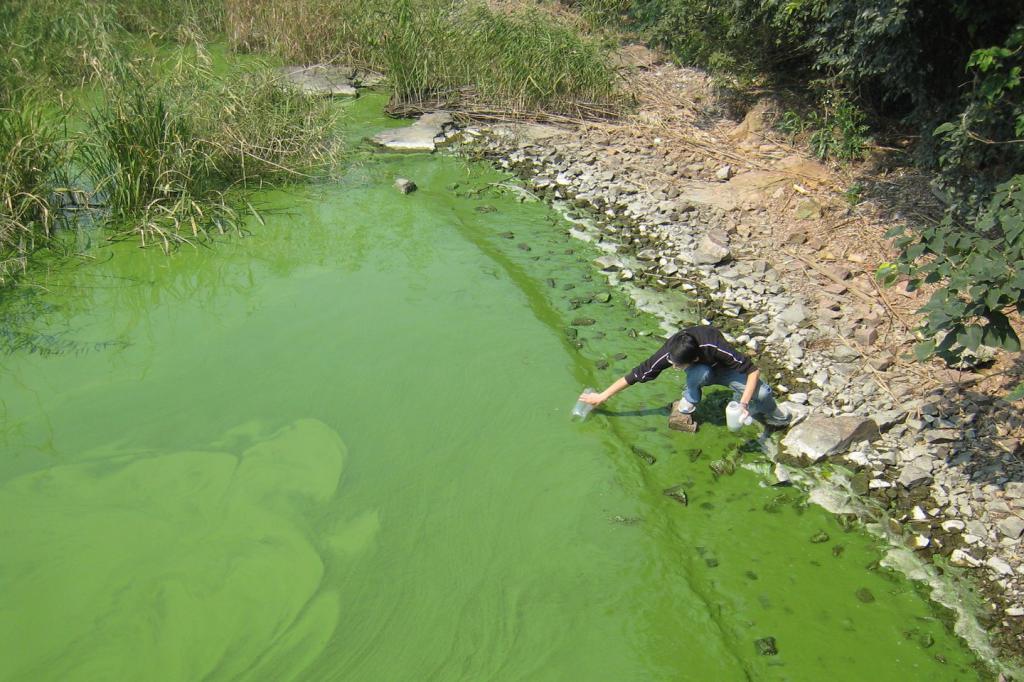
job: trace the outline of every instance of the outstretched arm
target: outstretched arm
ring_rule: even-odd
[[[749,402],[753,397],[758,383],[760,372],[756,369],[749,374],[748,373],[745,387],[741,398],[740,403],[744,410],[749,414]]]
[[[599,405],[604,402],[617,393],[627,388],[629,384],[624,377],[617,379],[617,380],[602,392],[596,393],[581,394],[579,398],[581,401],[594,405]]]

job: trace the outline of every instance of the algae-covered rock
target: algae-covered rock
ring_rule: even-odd
[[[824,543],[830,541],[830,536],[824,530],[820,530],[813,534],[810,538],[810,542],[816,544]]]
[[[678,413],[678,402],[674,402],[671,406],[668,420],[670,429],[685,432],[697,432],[698,426],[691,415]]]
[[[417,186],[415,182],[406,178],[400,177],[395,179],[394,186],[403,194],[409,194],[417,190]]]
[[[873,603],[875,601],[875,597],[871,591],[867,588],[863,587],[857,590],[855,594],[858,600],[865,604],[869,603]]]
[[[731,475],[735,473],[735,465],[730,459],[719,459],[713,461],[708,465],[716,478],[725,475]]]
[[[657,460],[654,455],[635,445],[631,445],[631,449],[634,454],[644,461],[649,465],[655,464]]]
[[[684,506],[688,506],[688,498],[685,490],[683,484],[679,484],[663,490],[663,494],[675,500]]]
[[[776,641],[774,637],[769,636],[755,640],[754,644],[758,655],[765,656],[773,656],[778,654],[778,651]]]

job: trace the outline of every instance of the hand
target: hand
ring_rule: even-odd
[[[739,418],[741,423],[745,423],[751,416],[749,410],[748,405],[744,403],[740,403],[741,413]]]
[[[595,393],[584,393],[579,396],[579,400],[592,405],[599,405],[607,399],[600,393]]]

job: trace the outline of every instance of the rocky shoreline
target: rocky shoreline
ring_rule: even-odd
[[[785,466],[833,465],[848,475],[849,489],[864,500],[862,520],[884,524],[886,535],[933,562],[939,573],[963,574],[982,587],[986,612],[980,617],[1003,658],[1019,659],[1024,643],[1024,472],[1010,455],[981,452],[992,444],[987,439],[1016,417],[1011,407],[980,395],[969,395],[955,385],[916,396],[916,375],[901,370],[885,352],[869,352],[885,312],[880,305],[852,305],[853,315],[821,313],[792,286],[777,253],[758,248],[757,212],[739,205],[729,209],[708,200],[716,187],[735,177],[729,164],[693,162],[707,178],[674,183],[651,158],[651,174],[626,170],[616,160],[635,152],[614,141],[555,127],[524,124],[467,129],[459,153],[483,158],[518,175],[529,190],[591,219],[609,253],[594,264],[616,281],[656,290],[684,288],[709,303],[704,316],[731,333],[733,340],[756,355],[767,376],[786,394],[787,406],[804,419],[787,433],[776,459]]]
[[[819,219],[822,206],[804,186],[825,181],[826,168],[763,143],[757,150],[773,164],[753,169],[697,151],[682,155],[658,148],[662,139],[625,138],[584,126],[559,126],[522,123],[456,128],[454,118],[442,111],[422,118],[409,128],[386,133],[374,142],[395,149],[408,149],[407,132],[424,152],[455,139],[454,153],[487,161],[518,176],[529,193],[561,206],[567,217],[589,227],[578,235],[596,241],[606,253],[594,262],[613,284],[625,285],[637,296],[680,288],[702,304],[701,314],[756,357],[759,365],[799,419],[770,454],[775,464],[769,483],[792,478],[816,484],[838,472],[844,484],[813,492],[812,500],[840,514],[856,518],[930,567],[915,577],[931,583],[937,600],[954,609],[958,598],[943,587],[952,579],[964,590],[978,592],[982,610],[973,644],[981,648],[984,630],[1012,675],[1024,651],[1024,461],[1015,456],[1020,444],[1009,436],[1020,430],[1022,419],[1013,407],[956,380],[974,375],[946,371],[945,382],[921,382],[920,367],[908,366],[878,342],[880,335],[892,339],[895,312],[883,298],[873,301],[843,264],[821,265],[795,251],[814,234],[789,234],[780,247],[770,200],[796,196],[795,215],[805,220]],[[667,332],[697,320],[673,318],[669,308],[656,309]],[[817,271],[820,291],[809,292],[798,276]],[[746,133],[760,125],[749,116],[736,128]],[[968,626],[961,624],[957,631],[969,639]],[[903,341],[913,340],[904,321]],[[853,263],[869,260],[855,253]]]

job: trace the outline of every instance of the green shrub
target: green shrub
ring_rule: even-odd
[[[865,122],[865,114],[841,93],[830,91],[823,98],[819,109],[813,110],[804,117],[794,111],[784,112],[778,125],[779,130],[787,135],[794,141],[806,134],[808,145],[812,153],[821,160],[833,159],[844,163],[863,158],[869,139],[869,128]]]
[[[940,223],[915,234],[905,234],[902,229],[893,230],[892,236],[899,236],[898,245],[904,250],[900,271],[911,276],[909,287],[913,289],[923,283],[943,283],[921,310],[926,316],[922,331],[925,340],[915,349],[919,358],[924,359],[935,353],[954,362],[963,348],[975,350],[982,344],[1019,352],[1020,342],[1010,324],[1008,313],[1015,310],[1024,315],[1024,270],[1020,266],[1024,259],[1024,174],[1020,174],[998,187],[977,219],[969,224],[957,224],[950,214]]]

